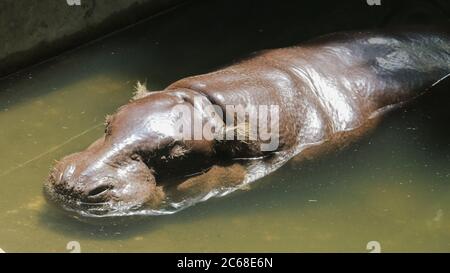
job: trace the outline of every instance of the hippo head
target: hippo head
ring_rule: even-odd
[[[181,117],[177,106],[184,106],[188,109],[204,109],[205,104],[211,104],[204,95],[188,90],[171,90],[162,92],[154,92],[147,96],[134,100],[123,106],[113,115],[107,118],[104,136],[96,141],[85,150],[65,157],[55,165],[44,187],[47,198],[66,210],[73,211],[79,214],[87,216],[126,215],[130,212],[146,208],[159,207],[165,200],[164,183],[168,180],[175,180],[206,169],[213,164],[216,151],[214,140],[201,139],[197,140],[188,140],[180,138],[175,125]],[[206,114],[200,118],[204,121]],[[201,102],[198,106],[194,101]],[[215,125],[220,126],[220,121]]]

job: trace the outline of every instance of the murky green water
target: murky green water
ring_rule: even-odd
[[[179,78],[207,71],[255,49],[291,44],[295,33],[301,33],[301,25],[278,31],[267,21],[245,22],[244,18],[233,19],[225,16],[216,20],[207,12],[208,6],[201,8],[195,5],[165,15],[0,81],[0,248],[8,252],[40,251],[47,252],[65,252],[68,241],[79,241],[83,252],[226,251],[347,251],[366,252],[366,243],[374,240],[379,242],[383,251],[450,251],[450,144],[448,95],[449,87],[441,87],[436,93],[387,118],[375,132],[350,148],[315,161],[296,166],[288,164],[280,170],[256,183],[251,190],[208,201],[171,216],[161,216],[114,226],[89,225],[68,218],[47,205],[42,195],[42,185],[54,160],[84,148],[102,134],[104,116],[129,100],[134,82],[146,79],[150,88],[158,89]]]

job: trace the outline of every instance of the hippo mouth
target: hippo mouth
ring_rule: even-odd
[[[118,206],[114,209],[114,205],[108,202],[84,202],[80,200],[69,195],[64,194],[59,192],[53,188],[47,185],[47,182],[44,187],[44,195],[49,202],[53,204],[57,207],[67,212],[77,215],[89,217],[100,217],[111,212],[115,213],[119,209],[123,209],[123,206]],[[127,209],[130,210],[133,206],[128,206]]]
[[[108,189],[106,188],[99,188],[90,194],[90,196],[95,197],[91,200],[84,198],[80,198],[80,194],[70,193],[51,186],[51,182],[45,182],[43,191],[45,198],[56,207],[74,216],[91,217],[98,218],[96,217],[118,216],[122,216],[132,214],[140,210],[145,209],[146,204],[133,202],[118,202],[102,201],[102,197]]]
[[[44,190],[44,194],[47,200],[66,213],[76,218],[80,217],[93,218],[118,217],[121,216],[146,215],[148,214],[155,215],[170,214],[160,211],[151,209],[144,204],[113,203],[107,202],[96,202],[98,203],[85,202],[71,198],[46,187]]]

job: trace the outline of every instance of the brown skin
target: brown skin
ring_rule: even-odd
[[[239,164],[236,159],[262,157],[258,160],[268,166],[277,160],[283,163],[295,156],[299,158],[311,158],[355,140],[375,125],[379,114],[415,97],[450,73],[450,44],[448,34],[440,33],[406,31],[399,33],[377,32],[343,33],[326,36],[295,47],[265,51],[252,58],[212,73],[182,79],[160,92],[140,93],[137,99],[122,107],[112,116],[108,118],[105,135],[84,151],[63,158],[54,168],[45,186],[47,197],[66,209],[85,215],[110,215],[125,214],[145,208],[158,208],[173,198],[204,194],[218,188],[235,187],[253,172],[245,163]],[[185,140],[175,137],[170,130],[179,117],[173,113],[176,106],[181,105],[202,111],[205,107],[212,104],[218,105],[224,110],[226,105],[280,105],[279,136],[279,147],[274,151],[264,151],[260,149],[260,141],[249,141]],[[210,122],[219,128],[222,123],[207,115],[200,118],[204,122]],[[202,99],[200,104],[194,104],[194,98]],[[257,178],[274,170],[268,171],[254,177]],[[202,176],[190,177],[201,173],[207,173]]]

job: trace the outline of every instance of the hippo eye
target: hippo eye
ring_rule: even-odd
[[[135,153],[131,155],[130,158],[135,161],[141,161],[142,159],[142,158],[139,154]]]

